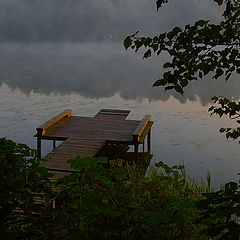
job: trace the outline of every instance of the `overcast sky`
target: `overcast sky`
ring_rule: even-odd
[[[4,40],[23,41],[87,41],[102,40],[105,38],[120,40],[128,34],[131,34],[138,30],[143,34],[158,34],[159,32],[168,30],[176,25],[181,26],[190,22],[190,23],[202,18],[207,18],[218,22],[220,15],[219,7],[213,1],[205,0],[171,0],[157,12],[155,0],[58,0],[0,0],[0,39]]]

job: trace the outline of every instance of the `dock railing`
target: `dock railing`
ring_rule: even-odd
[[[143,145],[143,153],[144,151],[144,145],[145,145],[144,141],[147,135],[147,152],[150,153],[151,149],[151,128],[153,124],[153,121],[151,121],[151,115],[145,115],[145,116],[139,124],[133,134],[133,140],[135,156],[136,162],[138,159],[138,148],[140,143],[144,144]]]
[[[65,118],[71,117],[72,113],[72,110],[66,110],[56,116],[52,118],[43,124],[36,128],[37,132],[36,136],[37,138],[37,149],[39,158],[41,158],[41,142],[42,138],[45,134],[47,129],[54,125],[55,124],[59,121],[64,119]],[[55,140],[53,140],[53,148],[55,148]]]

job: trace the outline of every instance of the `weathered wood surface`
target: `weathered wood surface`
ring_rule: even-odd
[[[145,117],[143,119],[134,131],[133,134],[134,138],[135,137],[138,141],[140,137],[146,127],[149,121],[150,123],[151,119],[151,115],[145,115]]]
[[[130,111],[128,110],[123,110],[107,109],[101,109],[103,110],[99,110],[101,111],[95,115],[96,118],[100,118],[107,119],[105,118],[112,119],[120,119],[124,120],[129,115]]]
[[[42,133],[43,136],[45,134],[47,129],[55,124],[59,121],[63,119],[63,118],[70,117],[72,114],[72,110],[65,110],[65,111],[59,114],[46,122],[37,128],[37,131],[39,131],[39,129]]]
[[[145,127],[138,138],[138,142],[141,143],[144,141],[147,135],[151,129],[154,122],[153,121],[149,121],[146,125]]]
[[[102,109],[95,117],[87,117],[71,116],[71,110],[67,110],[43,124],[36,130],[41,130],[45,132],[41,136],[37,135],[38,139],[38,147],[40,139],[46,139],[57,140],[61,139],[66,140],[50,153],[45,156],[46,161],[41,164],[48,168],[54,175],[53,179],[55,180],[72,172],[70,165],[67,161],[78,156],[83,157],[94,157],[104,145],[107,142],[113,144],[123,144],[125,145],[124,149],[128,150],[128,145],[133,145],[138,146],[138,144],[143,142],[146,136],[149,132],[153,123],[150,115],[146,115],[142,121],[130,120],[126,120],[126,118],[131,111],[125,110]],[[138,154],[138,148],[134,150]],[[41,145],[40,147],[40,153],[41,151]]]
[[[127,120],[109,119],[85,117],[71,116],[62,123],[61,126],[52,127],[47,130],[43,138],[73,138],[75,137],[83,139],[88,140],[100,139],[113,141],[118,142],[122,141],[132,143],[132,134],[140,122],[141,121]]]
[[[67,161],[70,159],[76,158],[78,156],[82,157],[95,156],[95,155],[103,145],[104,145],[105,141],[89,141],[89,142],[77,139],[68,139],[61,144],[55,149],[51,152],[46,155],[45,158],[47,161],[42,163],[42,167],[43,166],[51,170],[55,169],[68,172],[67,171],[71,170],[70,165]]]

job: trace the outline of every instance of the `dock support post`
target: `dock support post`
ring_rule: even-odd
[[[53,140],[53,149],[56,149],[56,140]]]
[[[135,163],[137,163],[138,159],[138,148],[139,144],[138,139],[138,135],[134,135],[133,138],[134,147],[135,159]]]
[[[137,163],[138,159],[138,144],[137,142],[134,146],[135,158],[135,163]]]
[[[37,129],[37,145],[38,157],[41,158],[41,145],[42,133],[42,129]]]
[[[147,150],[149,154],[151,151],[151,129],[150,129],[147,136]]]

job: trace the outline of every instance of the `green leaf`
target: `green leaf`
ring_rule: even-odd
[[[157,7],[157,12],[162,5],[163,4],[168,2],[168,0],[158,0],[156,1]]]
[[[223,0],[215,0],[218,4],[219,6],[223,4]]]
[[[155,81],[153,85],[153,87],[159,86],[163,86],[167,85],[167,80],[165,79],[160,79],[156,81]]]
[[[225,128],[220,128],[219,131],[221,133],[225,132]]]
[[[205,20],[200,20],[198,21],[197,21],[195,25],[198,26],[204,27],[202,26],[204,26],[209,22]]]
[[[161,84],[161,80],[158,80],[153,83],[153,87],[156,87],[161,85],[160,82]]]
[[[157,36],[156,35],[153,39],[154,44],[155,43],[159,41],[157,40],[159,40]]]
[[[217,96],[214,96],[211,98],[212,102],[213,100],[215,104],[217,102],[219,98]]]
[[[181,80],[180,85],[181,83],[182,88],[186,87],[188,85],[188,81],[186,79],[182,79],[184,80]]]
[[[147,50],[144,54],[143,58],[147,58],[151,56],[151,50],[149,50],[151,49]]]
[[[208,110],[208,112],[210,112],[214,110],[214,106],[211,106]]]
[[[163,68],[168,68],[172,67],[172,64],[170,62],[166,62],[165,64],[164,62]]]
[[[176,86],[169,86],[165,88],[165,92],[167,90],[170,90],[174,88]]]
[[[238,188],[238,184],[234,182],[230,182],[226,184],[225,185],[225,190],[226,194],[230,194],[235,193],[235,192]]]
[[[184,92],[182,88],[179,84],[176,84],[175,86],[175,90],[183,95]]]
[[[132,42],[132,40],[130,36],[127,36],[124,41],[124,46],[126,50],[131,46]]]
[[[158,44],[152,44],[151,47],[154,51],[155,53],[158,49]]]
[[[220,68],[219,67],[216,71],[216,73],[214,77],[214,78],[218,79],[217,78],[223,75],[224,71]]]
[[[175,35],[180,32],[182,32],[182,29],[178,27],[174,27],[172,30],[172,31]]]
[[[227,139],[231,137],[231,132],[227,132],[229,133],[226,133],[226,137]]]
[[[226,81],[228,81],[232,74],[231,72],[229,73],[228,73],[226,77]]]

